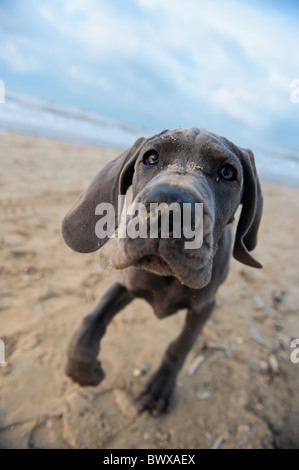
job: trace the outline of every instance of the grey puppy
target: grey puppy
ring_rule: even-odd
[[[93,252],[102,246],[109,237],[100,240],[96,234],[95,227],[101,216],[96,214],[96,206],[103,202],[111,203],[117,210],[118,194],[124,194],[132,184],[133,201],[144,204],[148,211],[151,203],[188,203],[194,208],[196,203],[203,203],[203,242],[201,247],[196,249],[184,249],[184,238],[120,238],[110,261],[112,266],[123,271],[75,332],[69,345],[66,373],[81,385],[97,385],[105,376],[98,359],[99,343],[111,319],[134,298],[142,298],[149,302],[158,318],[163,318],[183,308],[188,310],[182,333],[168,346],[160,366],[152,376],[139,396],[139,412],[148,409],[154,416],[169,409],[177,375],[188,353],[213,309],[217,289],[226,278],[231,252],[239,262],[257,268],[263,267],[248,253],[256,247],[258,230],[262,212],[262,196],[252,150],[243,149],[226,139],[204,129],[186,129],[166,130],[150,138],[139,138],[131,148],[106,165],[95,177],[89,186],[65,216],[62,227],[64,239],[73,250],[80,252]],[[242,208],[236,230],[234,244],[232,238],[232,222],[240,204]]]

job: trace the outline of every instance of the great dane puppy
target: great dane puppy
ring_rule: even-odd
[[[149,302],[158,318],[162,318],[174,313],[179,309],[187,309],[185,324],[181,333],[167,348],[160,366],[152,376],[139,396],[139,411],[148,410],[155,416],[169,409],[177,375],[187,355],[212,311],[217,290],[227,275],[231,253],[240,262],[256,268],[263,267],[248,253],[256,247],[258,229],[262,212],[262,196],[252,151],[241,148],[228,140],[204,129],[184,129],[166,130],[150,138],[141,138],[120,156],[106,165],[96,176],[64,218],[62,226],[62,233],[67,244],[75,251],[84,253],[96,251],[109,239],[108,235],[100,239],[94,229],[103,216],[95,208],[103,202],[112,204],[118,214],[118,195],[124,195],[132,184],[133,202],[144,204],[150,214],[150,204],[165,202],[169,205],[176,202],[183,208],[186,203],[190,205],[192,226],[196,230],[194,206],[200,202],[203,208],[202,223],[202,243],[200,247],[186,249],[184,232],[180,238],[171,237],[171,220],[169,238],[140,238],[120,238],[110,260],[112,267],[121,270],[119,276],[75,332],[68,348],[67,375],[82,385],[97,385],[105,376],[98,358],[99,343],[111,318],[135,298],[142,298]],[[232,224],[239,205],[243,205],[232,243]],[[127,225],[133,219],[129,215]]]

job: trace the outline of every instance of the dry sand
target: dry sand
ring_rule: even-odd
[[[110,325],[102,343],[101,358],[107,377],[98,387],[79,387],[64,375],[66,347],[74,329],[117,274],[107,265],[111,242],[94,254],[82,255],[73,252],[65,245],[60,232],[61,220],[72,203],[94,175],[117,152],[9,134],[0,136],[1,177],[0,182],[1,228],[0,337],[5,343],[6,363],[0,367],[0,448],[149,448],[172,448],[187,449],[216,447],[227,448],[250,448],[299,447],[299,365],[291,362],[290,338],[299,338],[298,306],[299,302],[298,229],[299,189],[263,184],[265,206],[256,257],[264,266],[263,270],[254,270],[232,259],[229,277],[219,291],[217,307],[189,356],[178,378],[173,411],[156,419],[146,413],[137,416],[134,398],[151,372],[155,370],[167,345],[178,333],[184,317],[184,312],[159,321],[145,302],[136,299]],[[203,362],[191,377],[187,372],[200,353],[202,341],[208,343]],[[139,376],[136,372],[141,365],[147,366],[148,372]]]

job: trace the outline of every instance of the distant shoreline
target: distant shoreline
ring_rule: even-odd
[[[6,129],[0,125],[0,140],[2,135],[18,136],[22,138],[37,139],[41,141],[49,141],[82,148],[92,148],[114,152],[116,156],[135,142],[134,137],[129,145],[123,145],[97,141],[88,141],[81,138],[70,137],[63,135],[55,135],[50,133],[45,135],[37,131],[28,132],[17,130]],[[291,174],[294,178],[289,180],[285,178],[283,179],[277,174],[274,173],[267,175],[267,170],[262,168],[263,164],[257,165],[260,178],[262,183],[290,187],[299,188],[299,162],[294,162],[295,167],[298,165],[298,175],[292,172]],[[253,149],[256,156],[256,160],[258,160],[259,153]],[[281,162],[282,158],[278,158],[274,156],[275,159]]]

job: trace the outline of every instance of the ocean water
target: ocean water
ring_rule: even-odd
[[[73,107],[63,105],[53,102],[18,94],[10,94],[6,93],[5,99],[5,103],[0,104],[0,132],[14,132],[60,139],[71,142],[101,146],[105,146],[122,149],[129,147],[136,139],[142,135],[152,135],[152,132],[139,128],[135,128],[119,122],[109,120],[99,115],[82,111]]]
[[[40,99],[17,94],[10,94],[6,93],[5,102],[0,104],[0,133],[11,132],[21,133],[58,139],[76,143],[110,147],[122,150],[130,146],[140,136],[151,136],[157,131],[134,127],[120,122],[110,120],[96,114],[84,112],[75,108]],[[255,155],[257,169],[262,180],[278,183],[299,186],[299,150],[281,146],[272,147],[258,144],[253,148]]]

